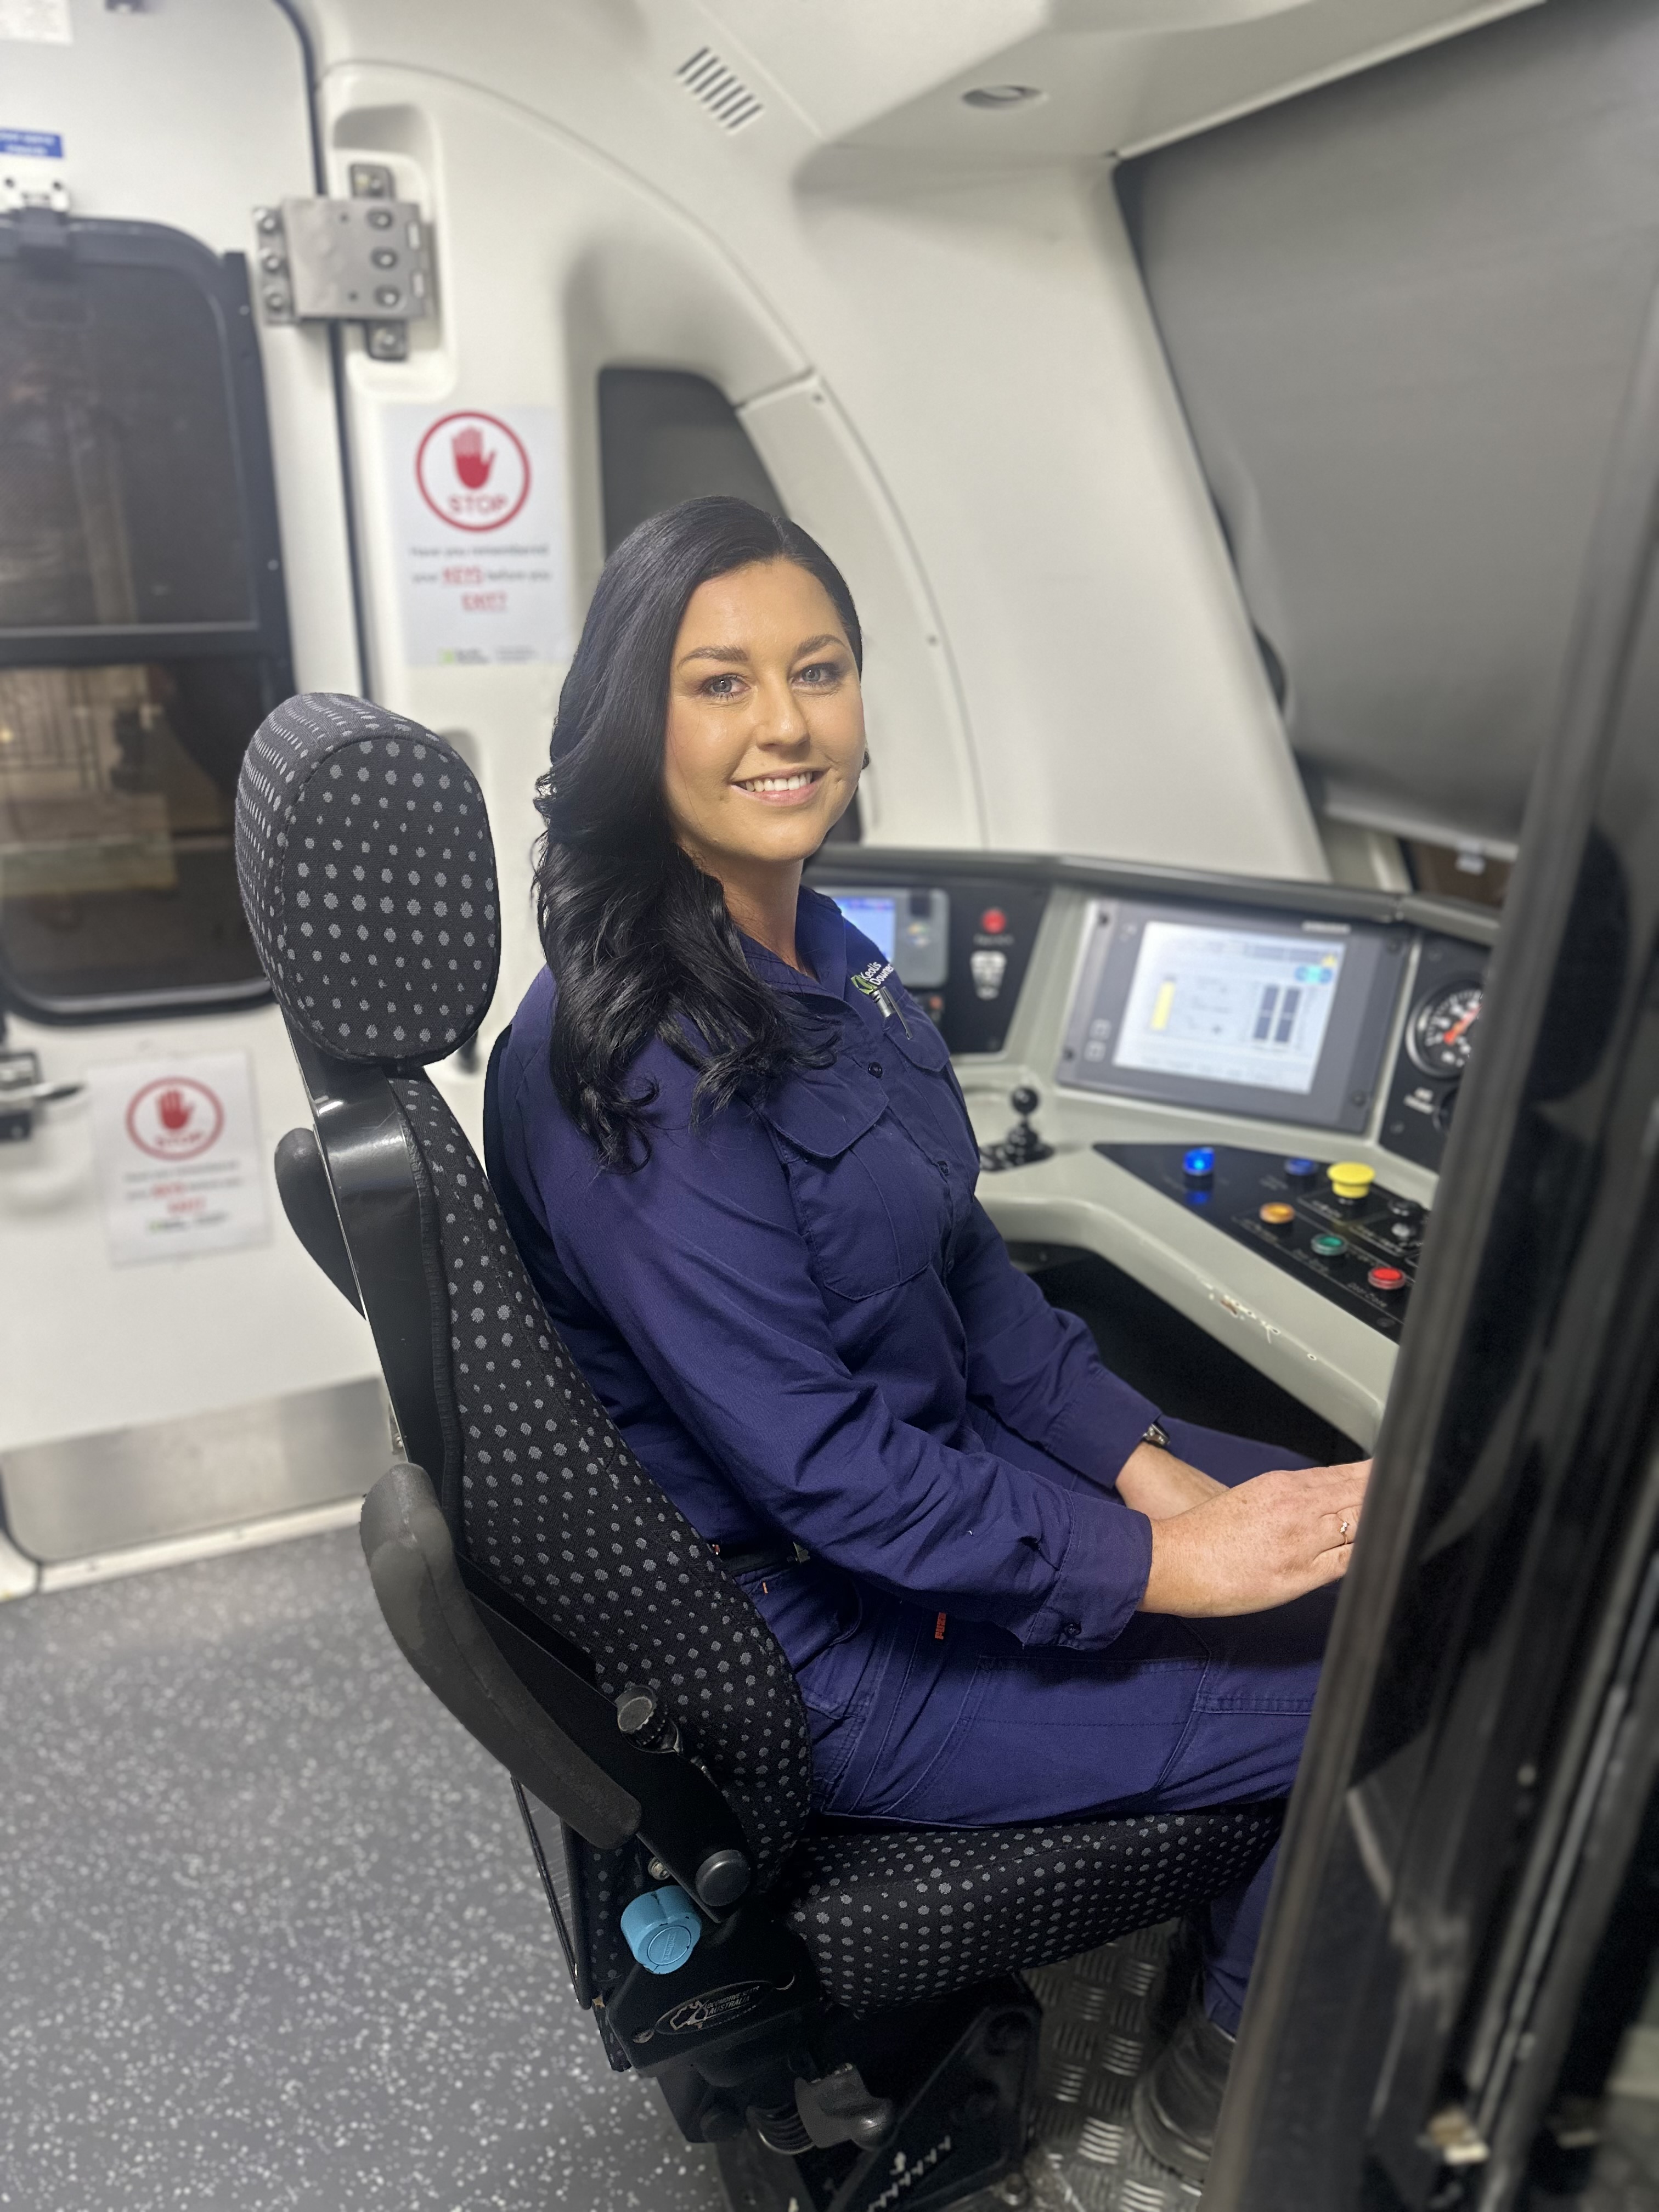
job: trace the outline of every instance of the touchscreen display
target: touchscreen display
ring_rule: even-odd
[[[1152,920],[1146,923],[1113,1055],[1114,1066],[1306,1096],[1313,1087],[1348,941],[1268,934],[1249,928]]]
[[[886,961],[895,962],[896,953],[897,901],[893,896],[878,894],[867,896],[836,893],[835,900],[846,919],[878,948]]]

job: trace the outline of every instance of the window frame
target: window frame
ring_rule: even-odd
[[[263,371],[252,312],[246,258],[239,252],[218,255],[192,235],[171,227],[137,221],[58,216],[41,210],[0,216],[0,260],[63,254],[79,265],[164,270],[185,277],[208,302],[219,336],[220,361],[249,562],[249,620],[174,624],[68,625],[25,629],[0,625],[0,667],[52,669],[234,658],[258,660],[270,708],[293,692],[294,682],[276,483]],[[33,992],[15,975],[0,933],[0,1009],[42,1025],[72,1026],[240,1011],[269,1002],[271,992],[263,974],[234,984],[178,985],[158,990],[49,996]]]

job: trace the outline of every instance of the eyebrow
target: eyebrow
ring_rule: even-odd
[[[742,647],[723,647],[713,645],[705,645],[690,650],[680,657],[679,665],[697,659],[708,659],[727,664],[747,665],[750,657]],[[844,647],[844,641],[836,634],[824,633],[808,639],[798,646],[791,658],[796,659],[828,646]]]

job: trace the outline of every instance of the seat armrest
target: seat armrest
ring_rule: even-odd
[[[641,1803],[571,1740],[521,1682],[486,1631],[462,1584],[451,1539],[429,1479],[421,1468],[404,1462],[394,1464],[368,1494],[361,1520],[362,1540],[375,1594],[388,1627],[405,1657],[444,1705],[512,1775],[598,1850],[614,1850],[639,1832]]]

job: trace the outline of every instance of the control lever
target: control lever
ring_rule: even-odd
[[[1021,1085],[1010,1092],[1010,1103],[1019,1118],[1001,1143],[981,1148],[981,1167],[990,1173],[1031,1164],[1052,1156],[1054,1148],[1042,1137],[1030,1119],[1041,1103],[1040,1093],[1032,1086]]]

